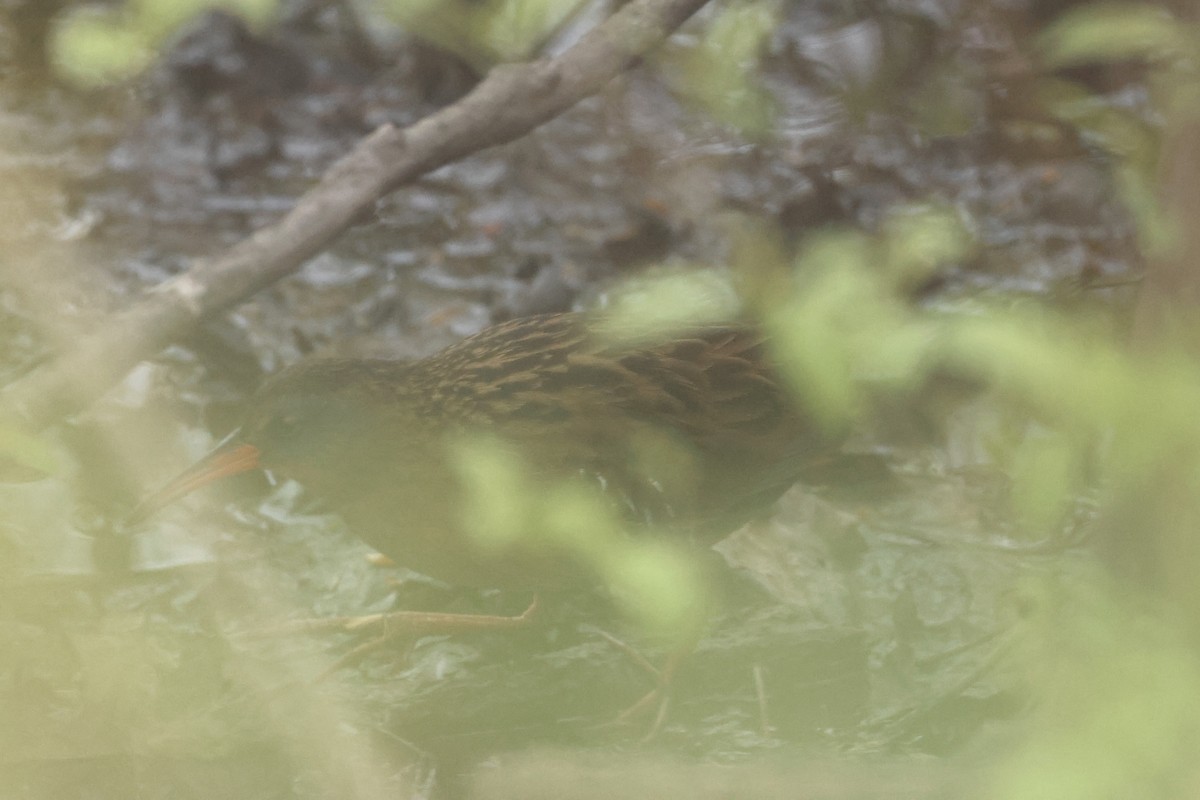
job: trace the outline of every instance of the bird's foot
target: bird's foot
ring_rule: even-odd
[[[611,724],[622,727],[632,725],[653,711],[653,716],[640,741],[645,742],[651,741],[659,734],[669,714],[671,697],[669,685],[661,685],[655,687],[644,695],[637,701],[618,714]]]
[[[655,686],[630,706],[621,711],[610,724],[614,726],[630,726],[653,713],[642,741],[648,741],[656,737],[668,717],[670,706],[673,680],[680,664],[693,648],[680,649],[671,653],[661,667],[655,665],[634,647],[606,631],[596,628],[595,632],[617,649],[624,653],[636,664],[648,673],[655,680]]]

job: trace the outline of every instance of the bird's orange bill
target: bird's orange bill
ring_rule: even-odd
[[[128,519],[131,523],[141,521],[158,510],[202,487],[221,479],[254,469],[260,465],[258,448],[252,445],[236,442],[231,442],[219,447],[138,505]]]

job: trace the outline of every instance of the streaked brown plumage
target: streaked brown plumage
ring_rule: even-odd
[[[548,588],[580,580],[579,566],[564,552],[535,551],[528,544],[500,552],[483,550],[461,527],[462,487],[444,446],[448,436],[482,430],[507,443],[539,480],[550,482],[578,476],[603,487],[635,531],[640,528],[664,530],[705,543],[717,540],[766,508],[801,475],[807,463],[828,453],[830,443],[808,425],[770,366],[761,334],[740,324],[707,325],[645,344],[622,344],[594,335],[584,314],[560,314],[526,318],[495,326],[427,359],[408,364],[372,359],[318,359],[292,366],[267,382],[251,401],[249,414],[234,440],[147,501],[152,509],[219,477],[261,464],[302,483],[343,515],[353,531],[396,562],[455,584],[533,589]]]

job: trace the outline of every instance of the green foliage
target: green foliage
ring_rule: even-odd
[[[920,284],[945,265],[966,257],[973,247],[973,240],[951,209],[934,206],[900,206],[886,219],[882,237],[886,250],[882,265],[885,279],[892,285],[901,289]]]
[[[1042,537],[1054,537],[1062,528],[1074,503],[1074,497],[1082,483],[1080,478],[1082,451],[1069,437],[1059,432],[1031,432],[1016,448],[1011,461],[1012,503],[1014,511],[1023,528]]]
[[[263,25],[278,8],[279,0],[131,0],[117,7],[84,5],[66,12],[57,26],[50,47],[55,65],[65,78],[82,86],[100,86],[132,77],[151,63],[166,40],[188,21],[207,9],[220,8],[241,16],[252,25]],[[529,59],[543,42],[580,10],[580,0],[360,0],[367,17],[381,25],[395,25],[462,57],[482,73],[496,63]]]
[[[995,770],[990,797],[1000,800],[1088,800],[1118,797],[1185,797],[1189,778],[1176,774],[1180,765],[1194,765],[1197,721],[1200,717],[1200,673],[1194,652],[1160,609],[1146,609],[1140,601],[1099,576],[1079,576],[1033,591],[1041,597],[1039,619],[1027,628],[1021,660],[1037,702],[1021,747]]]
[[[599,486],[582,479],[549,478],[532,474],[518,453],[495,438],[476,431],[449,443],[468,498],[461,513],[465,526],[482,548],[498,551],[513,548],[566,554],[592,572],[631,620],[648,633],[677,641],[687,641],[703,624],[708,609],[699,567],[685,549],[643,530],[641,536],[631,537],[624,520]]]
[[[852,231],[830,231],[810,237],[796,259],[794,290],[767,308],[764,322],[776,342],[782,370],[807,409],[830,431],[843,430],[864,413],[870,388],[882,386],[897,390],[918,385],[925,380],[931,348],[939,332],[927,318],[913,312],[899,290],[948,259],[965,256],[971,241],[952,214],[929,207],[898,210],[877,239]]]
[[[498,439],[482,437],[468,437],[461,441],[447,443],[455,452],[455,462],[464,485],[468,501],[461,512],[466,529],[476,533],[480,546],[489,549],[502,549],[512,545],[529,530],[535,514],[532,491],[534,484],[519,458]]]
[[[142,30],[129,26],[115,14],[94,9],[81,9],[62,21],[55,33],[51,48],[55,66],[62,75],[76,84],[87,86],[98,86],[135,74],[145,68],[152,60],[155,54],[152,42]]]
[[[1158,558],[1195,552],[1196,490],[1200,482],[1200,371],[1183,343],[1163,342],[1153,355],[1135,350],[1084,318],[1038,305],[975,301],[961,311],[916,309],[904,299],[903,287],[940,261],[963,256],[971,241],[949,214],[926,210],[896,213],[875,237],[852,231],[825,231],[806,240],[796,261],[792,292],[767,310],[766,318],[787,375],[807,407],[832,429],[843,429],[868,412],[873,391],[908,389],[940,371],[985,385],[1017,423],[1014,440],[994,454],[1011,479],[1012,516],[1017,525],[1043,539],[1062,531],[1085,484],[1102,487],[1100,509],[1135,498],[1145,528],[1132,540]],[[1023,632],[1034,645],[1021,654],[1028,689],[1038,702],[1025,740],[997,766],[991,796],[1006,799],[1178,796],[1166,788],[1193,759],[1200,715],[1200,663],[1175,614],[1151,607],[1133,591],[1091,574],[1058,576],[1042,590],[1044,601]],[[1191,575],[1196,565],[1159,564],[1165,574]],[[1173,595],[1193,626],[1199,608],[1186,605],[1190,597]]]
[[[911,227],[901,212],[876,237],[831,230],[808,239],[797,260],[793,292],[766,316],[789,376],[806,405],[832,428],[843,428],[868,409],[869,387],[911,387],[938,370],[980,381],[1013,416],[1025,419],[1010,449],[995,453],[1010,477],[1013,518],[1027,530],[1051,537],[1064,526],[1088,475],[1091,486],[1101,486],[1100,511],[1134,497],[1145,528],[1130,537],[1166,575],[1191,575],[1196,564],[1173,565],[1174,554],[1195,554],[1196,488],[1200,480],[1200,372],[1185,342],[1158,342],[1153,354],[1137,351],[1084,319],[1045,307],[976,301],[968,313],[918,311],[904,302],[900,288],[939,260],[959,256],[970,246],[951,218],[934,215]],[[1200,664],[1183,628],[1196,625],[1193,597],[1174,591],[1175,613],[1146,607],[1145,598],[1093,575],[1060,577],[1025,632],[1036,646],[1022,654],[1030,691],[1039,702],[1026,739],[996,770],[992,795],[996,798],[1178,796],[1170,787],[1184,765],[1193,763],[1200,703]],[[1127,201],[1141,205],[1145,225],[1163,226],[1161,207],[1151,202],[1154,138],[1119,115],[1097,114],[1112,150],[1121,154]],[[1093,103],[1079,94],[1069,102]]]
[[[1176,227],[1164,212],[1157,194],[1160,151],[1160,132],[1153,129],[1145,120],[1094,95],[1083,87],[1071,81],[1044,77],[1037,86],[1038,101],[1058,118],[1072,126],[1083,138],[1115,157],[1114,171],[1124,200],[1138,225],[1146,255],[1160,255],[1171,250],[1179,242]]]
[[[1060,16],[1041,35],[1041,47],[1048,65],[1055,68],[1127,59],[1141,59],[1159,61],[1195,57],[1197,43],[1194,29],[1185,25],[1163,8],[1147,4],[1121,3],[1096,3],[1081,5]]]
[[[53,448],[41,439],[26,432],[17,426],[0,421],[0,478],[7,480],[35,479],[58,473],[60,469],[59,459]]]
[[[406,30],[460,56],[482,72],[497,63],[523,60],[531,57],[542,43],[577,12],[581,4],[580,0],[373,0],[373,4],[386,17]]]
[[[1180,455],[1194,460],[1200,452],[1200,428],[1195,423],[1194,409],[1200,401],[1200,377],[1184,352],[1164,353],[1151,358],[1096,336],[1065,317],[1046,311],[992,311],[988,315],[958,320],[946,329],[938,359],[957,373],[976,375],[1014,404],[1069,436],[1075,448],[1104,438],[1110,440],[1104,462],[1118,481],[1128,481],[1132,476],[1152,474],[1165,459],[1181,467]]]
[[[240,15],[253,24],[261,24],[274,12],[279,0],[131,0],[118,7],[81,6],[68,10],[58,22],[50,43],[50,50],[55,66],[66,79],[84,87],[99,86],[129,78],[141,71],[154,59],[163,42],[185,23],[207,9],[220,8]]]
[[[700,324],[731,319],[739,316],[740,300],[728,274],[714,270],[678,269],[655,272],[626,282],[614,290],[604,318],[597,326],[596,333],[618,342],[635,342],[652,339]]]
[[[1076,7],[1055,20],[1038,38],[1043,64],[1051,69],[1134,59],[1155,66],[1147,79],[1159,113],[1174,126],[1200,113],[1196,68],[1200,60],[1200,31],[1159,7],[1130,3],[1100,3]],[[1159,197],[1161,131],[1158,125],[1092,95],[1086,88],[1060,78],[1044,78],[1037,89],[1042,105],[1100,147],[1115,156],[1115,172],[1123,198],[1138,225],[1146,256],[1160,258],[1179,246],[1177,223],[1162,209]]]
[[[666,56],[667,63],[673,62],[680,74],[680,88],[717,119],[749,134],[765,134],[776,115],[772,99],[756,80],[756,68],[763,44],[777,23],[780,11],[779,4],[773,0],[758,0],[723,6],[704,31],[698,44]]]

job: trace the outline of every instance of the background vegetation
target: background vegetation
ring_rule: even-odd
[[[872,212],[793,221],[781,209],[734,205],[668,212],[662,225],[716,230],[720,247],[646,257],[573,294],[571,304],[598,306],[658,330],[733,313],[754,316],[766,329],[798,401],[830,430],[853,431],[859,444],[888,456],[904,481],[954,468],[954,458],[927,455],[946,443],[898,446],[874,434],[896,408],[930,412],[939,431],[969,407],[968,445],[999,487],[985,503],[995,541],[972,542],[982,574],[1009,548],[1037,553],[1038,566],[997,567],[993,590],[1006,598],[983,645],[986,681],[1002,682],[1019,711],[994,717],[946,747],[922,796],[942,796],[965,783],[972,797],[1185,797],[1196,792],[1200,597],[1196,582],[1200,446],[1196,258],[1196,71],[1200,49],[1192,8],[1129,3],[1065,4],[1057,13],[1031,12],[1015,49],[990,64],[968,64],[952,45],[997,12],[984,2],[953,10],[968,22],[921,27],[884,2],[866,10],[888,20],[863,56],[817,60],[826,71],[791,71],[823,85],[853,129],[879,135],[881,117],[930,148],[964,137],[1020,136],[1022,158],[1049,141],[1070,140],[1074,149],[1049,164],[1102,163],[1112,200],[1125,212],[1136,252],[1118,275],[1091,268],[1055,271],[1032,288],[988,260],[997,238],[979,209],[915,178]],[[213,649],[192,643],[184,629],[147,629],[144,609],[115,612],[99,599],[92,628],[63,645],[56,636],[58,608],[29,600],[30,583],[11,579],[8,599],[40,610],[0,630],[16,663],[3,672],[10,692],[31,682],[45,692],[77,692],[94,738],[115,730],[131,738],[130,752],[161,747],[185,759],[204,756],[262,718],[228,699],[223,682],[262,690],[301,679],[329,666],[296,642],[244,649],[234,638]],[[799,11],[785,2],[714,4],[640,72],[688,110],[691,136],[749,150],[770,148],[796,114],[777,65],[799,57],[778,42]],[[628,542],[596,498],[533,485],[483,441],[462,447],[464,471],[480,489],[472,512],[484,521],[517,520],[509,533],[574,537],[650,642],[694,627],[712,592],[686,556]],[[576,3],[380,4],[358,5],[357,17],[379,46],[447,48],[478,74],[496,62],[522,60],[587,17]],[[98,9],[72,6],[55,19],[49,45],[55,78],[102,93],[138,85],[201,4],[146,0]],[[287,792],[312,797],[350,786],[350,796],[383,795],[398,772],[389,746],[339,737],[315,759],[325,732],[360,713],[340,696],[303,689],[268,708],[284,734],[280,773],[301,775]],[[90,481],[69,437],[31,438],[14,423],[0,430],[13,472],[54,473],[68,495]],[[900,757],[922,749],[880,731],[896,721],[882,702],[862,716],[859,740],[831,745]],[[273,625],[291,611],[279,572],[249,565],[249,596]],[[272,497],[260,519],[287,519],[293,546],[319,528],[295,503],[294,487]],[[925,697],[906,705],[905,715],[922,714],[977,684],[943,673]],[[226,3],[257,31],[269,31],[277,3]],[[220,619],[248,598],[235,593],[188,608]],[[989,81],[1000,82],[1019,111],[984,109]],[[318,617],[372,599],[353,595],[313,602]],[[944,498],[934,493],[906,507],[912,523]],[[854,35],[821,43],[815,36],[786,42],[852,50]],[[167,363],[181,375],[204,367],[176,350]],[[683,209],[692,184],[677,176],[670,195]],[[96,504],[100,518],[122,503],[120,491]],[[828,796],[859,796],[849,779]],[[10,715],[8,737],[20,736],[22,721]],[[216,677],[198,664],[221,661]],[[698,168],[688,180],[715,180]],[[25,508],[13,519],[39,519]]]

